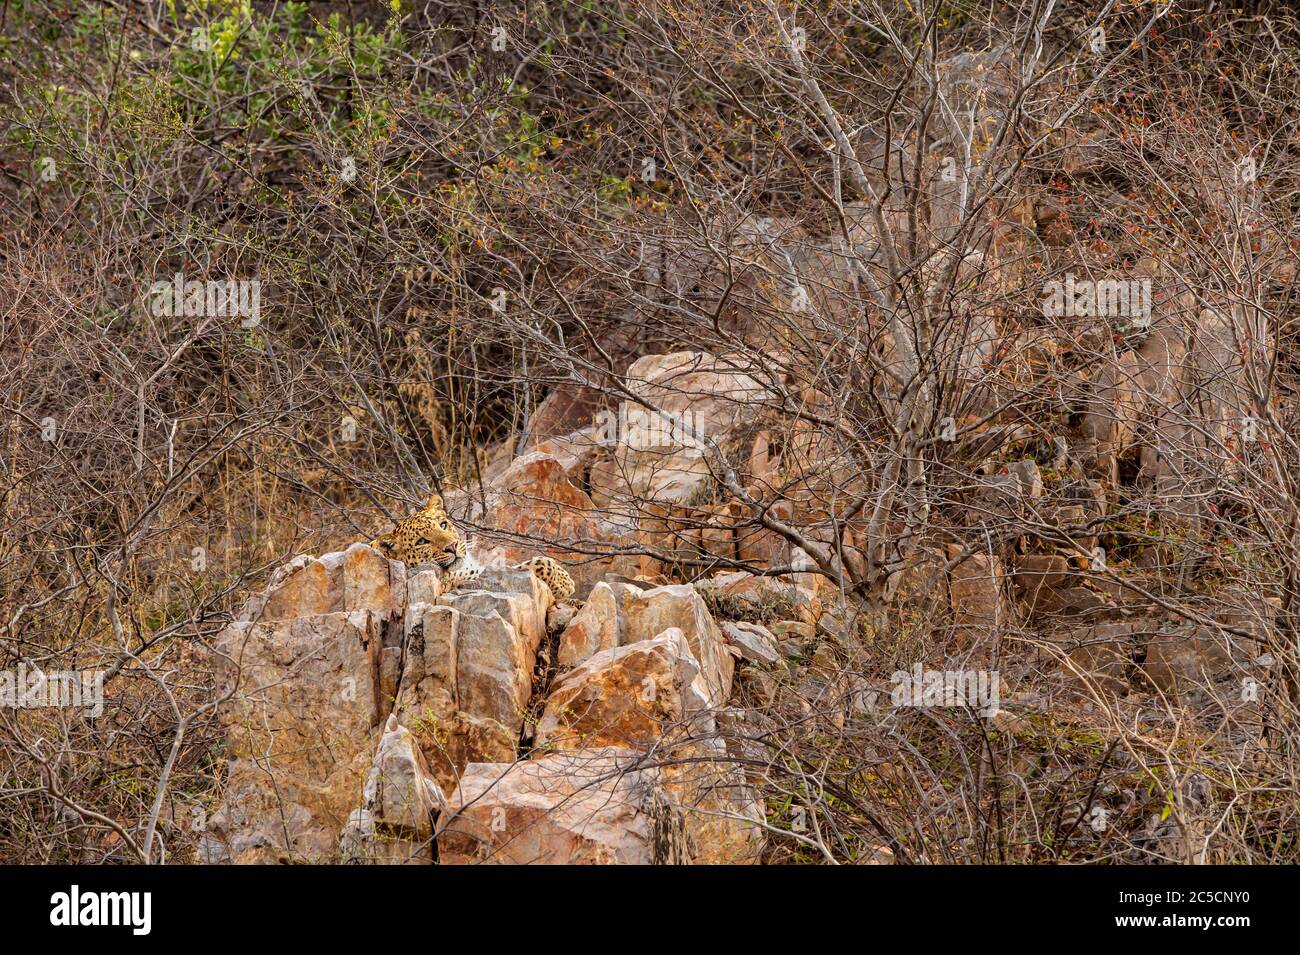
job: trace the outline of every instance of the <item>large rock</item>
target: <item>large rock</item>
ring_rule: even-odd
[[[431,864],[434,825],[446,802],[442,791],[429,772],[413,734],[398,723],[395,715],[390,716],[363,789],[361,804],[352,813],[340,839],[340,853],[347,860],[413,864]]]
[[[1007,618],[1008,608],[1003,598],[1003,570],[1001,560],[986,554],[972,554],[950,569],[949,587],[954,626],[958,637],[968,642],[976,641],[992,634],[996,628],[1005,626],[1010,622]],[[956,544],[949,547],[950,560],[959,556],[961,548]]]
[[[365,792],[369,806],[385,824],[395,829],[406,831],[419,838],[432,836],[434,819],[446,803],[443,793],[430,776],[410,731],[399,725],[395,715],[389,718],[385,734],[381,739]]]
[[[608,592],[593,590],[593,597],[561,635],[558,659],[576,666],[596,652],[653,638],[671,628],[680,629],[695,659],[699,662],[710,706],[722,706],[730,694],[734,669],[734,659],[718,626],[699,593],[691,585],[672,585],[644,589],[631,583],[613,582],[605,584]]]
[[[645,405],[629,402],[621,409],[615,456],[617,470],[627,476],[630,493],[640,499],[664,502],[690,503],[713,483],[706,447],[710,440],[724,446],[740,427],[755,422],[770,391],[738,358],[686,351],[642,357],[629,367],[625,376],[629,390]]]
[[[369,766],[376,728],[385,712],[379,677],[385,620],[371,610],[356,610],[281,621],[268,625],[239,621],[227,628],[216,641],[219,662],[218,693],[230,696],[218,712],[229,739],[230,768],[223,804],[211,819],[199,852],[204,861],[248,863],[325,861],[335,857],[341,831],[358,799]]]
[[[412,603],[407,609],[407,644],[396,709],[415,734],[422,752],[440,785],[453,788],[460,772],[470,762],[514,760],[528,702],[537,650],[544,635],[546,597],[542,584],[528,571],[490,570],[473,585],[483,590],[457,590],[434,598],[437,603]]]
[[[610,585],[604,582],[597,582],[591,591],[586,602],[565,628],[560,637],[557,661],[562,667],[576,666],[598,652],[618,646],[619,636],[618,601]]]
[[[446,642],[455,647],[455,690],[458,709],[475,717],[492,719],[516,733],[522,728],[524,712],[530,696],[532,674],[538,648],[545,633],[545,600],[539,590],[531,593],[497,593],[486,591],[455,592],[439,597],[440,605],[455,610]]]
[[[724,706],[730,695],[734,670],[734,659],[727,649],[720,630],[701,597],[690,585],[674,585],[645,590],[623,584],[616,588],[621,612],[622,634],[621,644],[647,639],[671,628],[680,629],[700,667],[704,684],[708,690],[708,704],[712,707]]]
[[[743,754],[733,753],[728,740],[716,735],[708,738],[666,746],[661,758],[664,787],[683,812],[685,826],[694,850],[693,861],[698,864],[713,865],[752,864],[758,862],[764,843],[765,806],[751,786],[744,769]]]
[[[230,696],[218,711],[228,736],[231,762],[224,803],[212,817],[200,850],[203,860],[218,862],[324,861],[337,858],[343,828],[353,816],[346,845],[351,852],[394,859],[419,832],[369,805],[363,790],[384,721],[397,703],[424,765],[430,764],[443,786],[453,786],[460,768],[473,759],[513,759],[531,687],[533,659],[544,630],[543,590],[532,574],[520,571],[485,575],[484,586],[496,585],[510,592],[471,591],[443,595],[436,574],[416,573],[408,582],[400,564],[391,563],[363,544],[343,552],[296,559],[273,575],[266,591],[250,599],[235,622],[218,637],[219,691]]]
[[[1100,622],[1063,634],[1053,636],[1052,640],[1064,653],[1063,668],[1068,683],[1083,696],[1090,698],[1099,693],[1122,696],[1128,692],[1144,642],[1159,629],[1159,623],[1145,620]]]
[[[218,639],[220,713],[232,757],[223,801],[201,840],[200,857],[209,862],[432,862],[435,820],[445,820],[449,830],[438,841],[448,861],[750,861],[761,848],[762,808],[716,733],[711,714],[730,694],[735,654],[694,588],[613,581],[600,584],[580,612],[554,615],[566,624],[568,655],[580,667],[560,677],[536,737],[536,758],[520,764],[517,749],[532,698],[534,666],[547,631],[547,593],[535,575],[491,567],[471,586],[444,593],[437,573],[405,574],[364,545],[340,553],[296,560],[277,572]],[[444,793],[453,791],[460,816],[439,812]],[[643,770],[638,761],[654,756],[662,766]]]
[[[656,637],[601,651],[561,678],[552,691],[536,731],[537,747],[564,750],[611,746],[620,746],[648,750],[658,742],[714,732],[708,709],[708,692],[697,664],[680,629],[671,628]]]
[[[766,628],[756,624],[745,622],[726,621],[721,624],[721,628],[728,645],[735,648],[740,658],[749,662],[766,666],[772,666],[778,663],[781,659],[776,647],[773,635]]]
[[[763,622],[783,618],[799,619],[810,623],[816,621],[820,607],[817,592],[818,576],[810,573],[797,573],[788,578],[761,576],[741,571],[720,574],[697,582],[695,588],[705,595],[721,615]],[[807,557],[797,548],[793,550],[794,558]]]
[[[1065,607],[1063,591],[1077,579],[1072,573],[1068,559],[1062,555],[1022,555],[1016,560],[1015,586],[1018,598],[1023,601],[1030,616],[1040,613],[1057,613]]]
[[[685,814],[685,825],[695,849],[694,861],[704,864],[730,864],[755,861],[762,846],[762,809],[719,734],[700,669],[680,629],[671,628],[651,639],[634,642],[598,653],[563,677],[553,690],[537,729],[536,743],[541,750],[574,750],[613,746],[654,753],[665,790]]]
[[[691,852],[680,813],[661,787],[658,769],[639,767],[641,756],[620,748],[573,751],[519,763],[468,765],[441,824],[438,839],[439,860],[445,864],[670,864],[691,862]]]
[[[354,610],[372,610],[388,618],[395,617],[406,604],[406,577],[401,571],[402,565],[390,561],[366,544],[354,544],[345,551],[328,553],[316,558],[309,555],[298,556],[274,572],[266,589],[248,600],[237,619],[265,623]]]
[[[1194,700],[1216,695],[1216,684],[1226,680],[1233,691],[1239,687],[1241,679],[1251,674],[1250,663],[1260,649],[1253,639],[1235,634],[1226,629],[1189,623],[1164,629],[1147,637],[1141,668],[1144,677],[1162,692]]]

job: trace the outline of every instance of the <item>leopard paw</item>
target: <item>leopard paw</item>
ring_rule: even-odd
[[[468,542],[459,539],[454,546],[456,559],[441,575],[442,586],[444,591],[450,590],[478,579],[483,573],[483,568],[470,552]]]

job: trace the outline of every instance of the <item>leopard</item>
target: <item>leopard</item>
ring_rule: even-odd
[[[466,556],[466,543],[449,518],[441,495],[435,493],[431,496],[423,509],[397,522],[391,532],[371,541],[369,545],[391,560],[398,560],[410,567],[432,562],[445,571]]]
[[[443,588],[449,590],[469,583],[481,576],[483,569],[470,553],[471,543],[464,538],[448,517],[442,496],[436,493],[431,496],[423,509],[397,523],[391,532],[371,541],[370,545],[390,560],[398,560],[410,567],[433,562],[439,569]],[[562,563],[548,556],[539,555],[514,565],[514,569],[530,571],[548,589],[551,604],[567,600],[576,590],[575,582]]]

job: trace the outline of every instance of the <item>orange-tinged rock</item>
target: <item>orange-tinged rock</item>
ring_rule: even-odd
[[[712,731],[712,722],[707,713],[708,693],[695,660],[680,629],[671,628],[656,637],[600,651],[563,677],[552,691],[536,732],[536,745],[553,749],[575,749],[610,746],[650,749],[657,741]]]
[[[663,791],[657,769],[639,767],[641,755],[617,748],[567,752],[518,763],[471,763],[451,798],[437,837],[441,864],[519,864],[523,865],[592,864],[678,864],[691,861],[681,813]]]

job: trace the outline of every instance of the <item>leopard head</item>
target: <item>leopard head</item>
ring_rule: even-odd
[[[445,569],[455,562],[463,551],[463,540],[447,515],[441,495],[433,494],[422,510],[398,522],[390,533],[372,541],[371,545],[390,559],[400,561],[409,566],[432,562]]]

